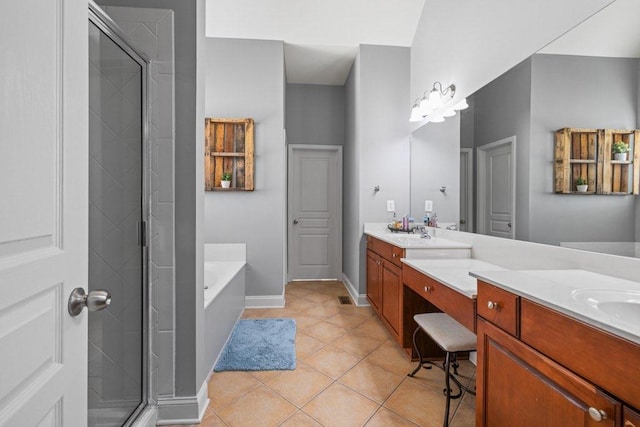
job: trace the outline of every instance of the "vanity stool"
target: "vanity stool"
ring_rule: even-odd
[[[418,365],[408,376],[413,377],[421,368],[430,369],[432,365],[443,369],[445,373],[445,387],[443,391],[446,397],[446,402],[443,427],[449,426],[449,416],[450,400],[460,398],[463,390],[475,396],[475,391],[464,386],[454,375],[458,375],[457,369],[458,365],[456,358],[458,352],[464,352],[475,351],[477,347],[477,336],[445,313],[424,313],[415,315],[414,319],[418,325],[413,335],[413,344],[419,359]],[[423,360],[416,343],[416,335],[421,330],[428,334],[440,348],[446,352],[445,362],[442,366]],[[450,380],[458,386],[458,393],[451,393]],[[422,366],[427,362],[429,366]],[[454,373],[450,373],[453,366]]]

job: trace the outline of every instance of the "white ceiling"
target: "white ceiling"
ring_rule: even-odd
[[[283,40],[287,83],[341,85],[345,82],[360,44],[411,46],[423,8],[425,0],[324,0],[320,1],[304,0],[207,0],[207,15],[206,36],[212,37],[272,40]],[[620,57],[640,57],[640,26],[636,22],[640,14],[640,0],[616,0],[612,4],[544,48],[541,53]],[[452,31],[447,37],[456,37],[456,32]],[[482,20],[480,16],[476,22],[481,26]]]
[[[271,40],[283,40],[285,44],[285,63],[288,83],[339,85],[345,84],[359,45],[366,44],[401,46],[411,46],[425,0],[320,0],[206,0],[206,36],[213,37]]]
[[[539,51],[540,53],[555,54],[566,54],[588,56],[634,58],[640,58],[640,26],[637,22],[640,17],[640,0],[617,0],[598,13],[594,15]]]

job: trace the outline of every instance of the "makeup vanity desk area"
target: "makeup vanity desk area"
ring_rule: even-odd
[[[367,299],[390,333],[411,358],[415,357],[412,338],[417,325],[413,319],[414,314],[433,312],[445,312],[475,333],[476,329],[476,279],[469,275],[469,271],[498,271],[506,269],[489,263],[470,258],[470,245],[436,237],[431,239],[421,239],[416,235],[400,235],[381,231],[367,233]],[[428,359],[441,358],[444,353],[429,339],[419,334],[417,341],[423,355]]]

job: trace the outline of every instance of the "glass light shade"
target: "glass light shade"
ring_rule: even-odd
[[[444,117],[451,117],[455,116],[456,112],[453,108],[449,108],[443,112],[442,115]]]
[[[466,98],[464,98],[456,104],[454,105],[453,109],[456,110],[462,110],[468,108],[469,106],[467,103]]]
[[[445,119],[442,114],[434,114],[429,117],[429,121],[432,122],[436,123],[440,123],[445,121]]]
[[[412,109],[411,114],[409,121],[412,122],[418,122],[423,120],[423,116],[420,113],[419,108],[418,106],[414,106]]]
[[[442,97],[441,92],[435,89],[432,89],[428,95],[427,99],[430,106],[434,109],[436,109],[442,105]]]
[[[423,98],[420,103],[419,106],[419,113],[423,116],[425,116],[431,114],[434,110],[433,106],[432,106],[427,98]]]

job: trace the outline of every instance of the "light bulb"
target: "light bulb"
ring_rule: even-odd
[[[434,89],[432,89],[428,96],[428,102],[430,106],[434,109],[436,109],[442,105],[442,98],[441,94],[438,90]]]
[[[436,123],[440,123],[445,121],[445,119],[442,114],[434,114],[429,117],[430,121]]]
[[[443,118],[444,117],[451,117],[455,116],[456,112],[453,108],[450,108],[446,110],[442,113]]]

